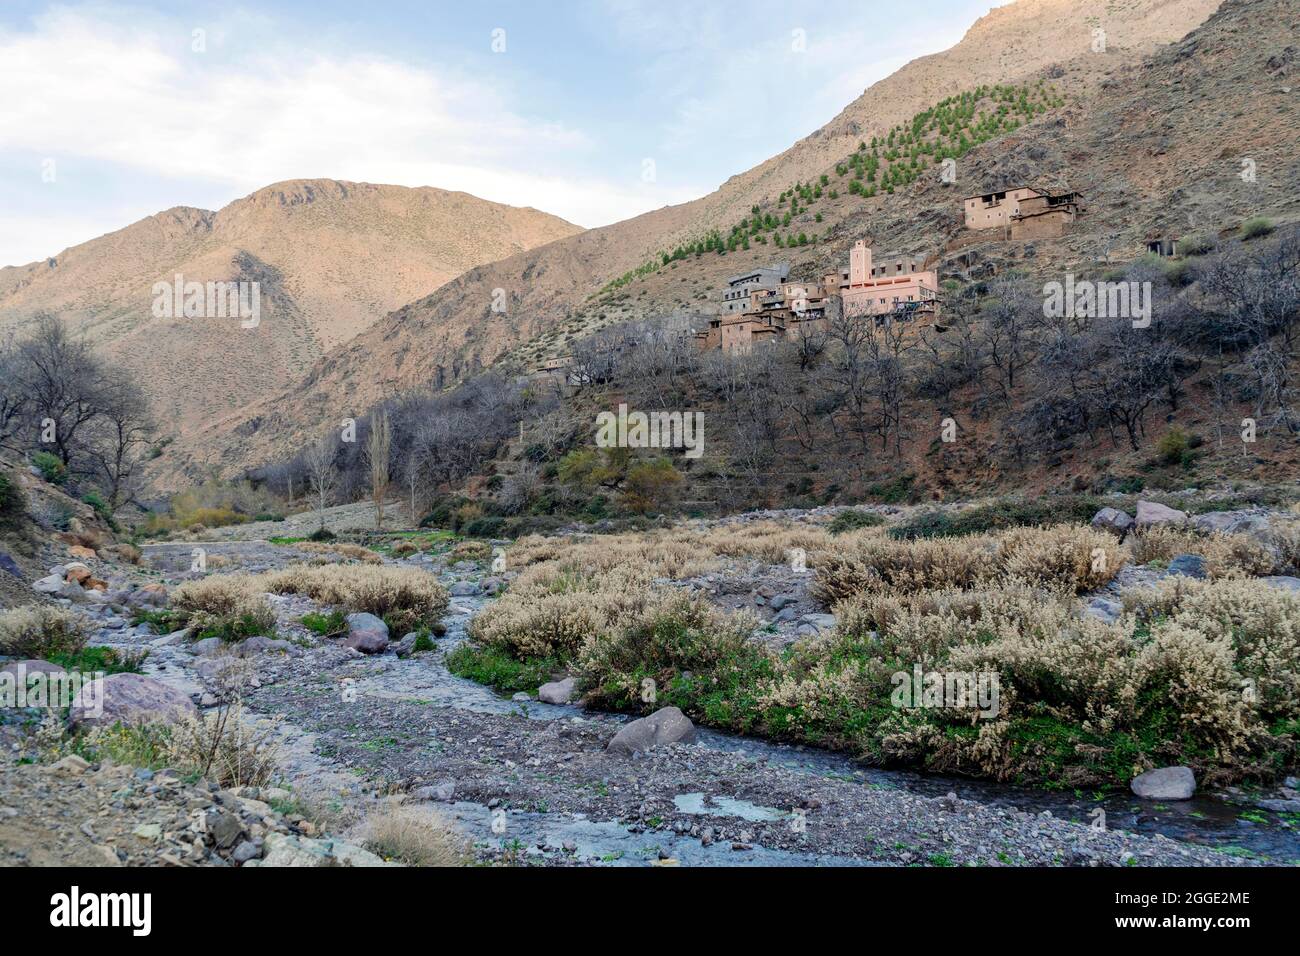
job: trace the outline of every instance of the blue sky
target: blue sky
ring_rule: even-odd
[[[807,0],[548,0],[446,3],[411,0],[286,0],[239,5],[199,2],[92,3],[0,0],[0,265],[32,262],[176,204],[214,209],[279,179],[325,177],[463,190],[490,200],[537,207],[589,228],[703,195],[823,125],[871,84],[915,57],[949,47],[998,0],[920,0],[905,7],[884,2],[830,3]],[[868,60],[866,49],[891,51]]]

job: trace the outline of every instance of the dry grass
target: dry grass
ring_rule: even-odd
[[[1206,573],[1211,579],[1230,577],[1244,577],[1272,574],[1285,561],[1263,544],[1245,535],[1203,534],[1188,530],[1158,526],[1146,530],[1135,538],[1133,545],[1134,560],[1138,563],[1167,562],[1181,554],[1197,555],[1205,559]]]
[[[450,552],[451,558],[455,561],[467,560],[472,561],[482,561],[492,557],[492,547],[488,542],[477,540],[465,540],[457,543]]]
[[[294,545],[295,549],[309,554],[324,555],[335,555],[343,558],[368,564],[382,564],[383,559],[379,554],[359,545],[348,543],[336,543],[315,542],[307,541]]]
[[[233,637],[255,633],[273,633],[276,622],[275,614],[265,596],[266,589],[259,577],[243,574],[209,576],[184,583],[172,593],[172,607],[189,613],[189,623],[199,631],[219,630]]]
[[[271,593],[305,595],[320,603],[344,608],[349,611],[370,613],[387,621],[390,627],[401,632],[437,622],[449,606],[449,594],[433,576],[421,569],[378,565],[331,565],[316,566],[297,565],[263,575],[256,579],[257,586]]]
[[[371,814],[363,825],[364,843],[367,848],[388,861],[423,867],[450,867],[467,865],[471,857],[469,843],[462,835],[432,811],[392,805],[388,805]]]
[[[88,639],[87,626],[79,615],[69,610],[49,605],[35,605],[0,612],[0,654],[29,659],[44,659],[52,655],[75,654],[83,649]]]

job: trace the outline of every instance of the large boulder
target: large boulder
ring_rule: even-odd
[[[1139,775],[1131,781],[1131,788],[1134,794],[1143,799],[1152,800],[1186,800],[1192,797],[1196,788],[1196,781],[1193,771],[1187,767],[1180,766],[1155,769]]]
[[[564,705],[571,702],[576,686],[574,678],[569,677],[557,682],[548,683],[541,686],[538,691],[538,699],[544,703],[556,705]]]
[[[384,652],[389,644],[389,631],[387,626],[380,618],[368,613],[355,613],[347,616],[346,620],[349,630],[348,636],[345,640],[345,645],[366,654],[379,654]]]
[[[1134,526],[1134,519],[1124,511],[1109,507],[1105,507],[1098,512],[1091,521],[1092,527],[1101,530],[1106,530],[1122,536],[1126,535]]]
[[[304,837],[272,832],[265,839],[264,854],[261,860],[250,860],[245,866],[256,864],[265,867],[380,867],[388,865],[378,856],[358,847],[338,841],[316,840]]]
[[[666,707],[648,716],[625,724],[609,742],[608,749],[613,752],[627,754],[648,751],[651,747],[679,743],[692,743],[697,735],[693,724],[677,707]]]
[[[150,583],[133,590],[126,598],[126,603],[132,607],[143,608],[156,608],[165,607],[169,601],[167,589],[164,585],[157,583]]]
[[[1164,525],[1181,525],[1186,523],[1188,517],[1186,513],[1155,502],[1139,501],[1136,510],[1135,524],[1139,528],[1143,528]]]
[[[1191,554],[1180,554],[1171,559],[1167,568],[1169,575],[1184,576],[1200,580],[1207,578],[1206,562],[1203,557]]]
[[[188,697],[180,691],[152,679],[134,673],[118,673],[92,681],[84,685],[73,700],[69,713],[69,720],[73,725],[110,726],[119,723],[130,726],[152,723],[172,723],[197,715],[197,709]]]
[[[1210,512],[1193,517],[1190,522],[1196,529],[1205,533],[1241,534],[1257,538],[1267,538],[1272,528],[1266,516],[1236,512]]]

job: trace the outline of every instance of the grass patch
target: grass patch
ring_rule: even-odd
[[[503,694],[526,693],[535,695],[539,687],[551,681],[554,673],[564,669],[564,662],[552,657],[518,660],[501,650],[465,644],[461,644],[447,655],[446,662],[449,671],[457,676],[488,686]]]

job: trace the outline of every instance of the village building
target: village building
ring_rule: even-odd
[[[938,274],[925,268],[922,258],[892,254],[874,263],[870,248],[860,239],[850,252],[849,269],[823,276],[821,282],[782,280],[770,288],[751,289],[746,305],[738,311],[725,309],[726,303],[737,300],[727,298],[740,283],[730,279],[724,293],[724,313],[709,318],[709,328],[693,332],[696,343],[700,349],[744,353],[768,343],[796,340],[802,336],[824,332],[833,310],[842,307],[845,315],[874,316],[880,321],[936,316],[938,309]],[[735,277],[743,281],[753,275]]]
[[[965,227],[970,231],[1001,229],[1006,237],[1013,240],[1056,238],[1062,236],[1084,211],[1081,194],[1076,192],[1050,193],[1031,187],[1017,187],[1012,189],[969,197],[964,200]]]
[[[841,286],[845,314],[849,316],[896,314],[907,319],[923,315],[931,317],[937,314],[939,289],[936,271],[924,269],[924,260],[914,256],[893,255],[885,256],[877,263],[865,241],[859,240],[851,250],[848,281]]]
[[[724,292],[722,299],[722,314],[727,315],[743,314],[749,308],[752,294],[756,292],[773,291],[788,279],[789,264],[781,263],[765,268],[759,268],[727,279],[728,287]]]

